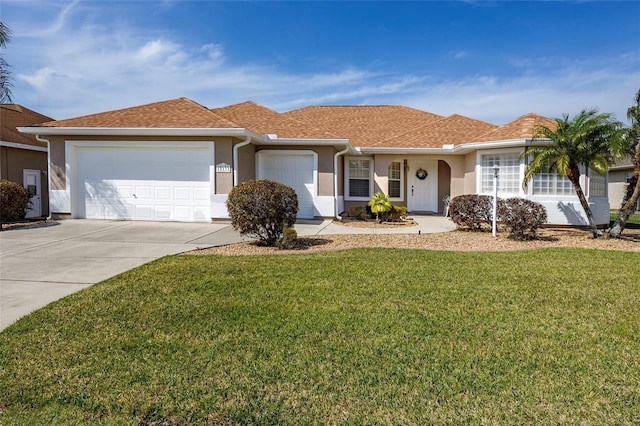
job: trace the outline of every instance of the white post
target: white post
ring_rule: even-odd
[[[497,200],[498,180],[499,166],[494,164],[493,168],[493,205],[492,228],[492,234],[495,238],[497,234]]]

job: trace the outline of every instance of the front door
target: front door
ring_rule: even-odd
[[[30,203],[26,215],[27,218],[41,217],[42,213],[41,206],[41,174],[39,170],[35,170],[23,169],[23,184],[29,195],[30,199]]]
[[[411,160],[407,163],[409,164],[407,195],[407,207],[410,212],[438,212],[438,160]]]

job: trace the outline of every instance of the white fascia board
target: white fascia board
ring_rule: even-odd
[[[353,147],[349,139],[320,139],[298,138],[272,138],[267,135],[267,143],[272,143],[276,145],[296,145],[333,146],[331,147],[339,146],[348,148],[350,153],[356,153],[357,149]]]
[[[634,169],[634,165],[632,164],[625,164],[617,165],[619,164],[614,164],[609,167],[609,171],[626,170],[632,170]]]
[[[92,127],[88,128],[72,127],[44,127],[30,126],[17,128],[21,133],[52,136],[58,135],[73,136],[159,136],[239,136],[243,137],[250,136],[254,139],[263,141],[264,137],[259,135],[244,128],[96,128]]]
[[[48,152],[48,148],[44,147],[37,146],[24,144],[11,142],[0,141],[0,146],[19,149],[35,151],[42,152]]]
[[[441,148],[363,148],[358,149],[364,154],[368,153],[375,154],[403,154],[407,155],[416,154],[423,154],[421,155],[430,154],[451,154],[455,151],[453,149]]]
[[[531,145],[531,139],[514,139],[512,140],[507,140],[491,142],[476,142],[463,144],[459,145],[454,148],[453,152],[458,153],[464,153],[477,150],[494,149],[505,148],[518,147],[522,147]]]
[[[451,145],[445,145],[441,148],[367,148],[365,147],[359,148],[363,153],[382,154],[402,154],[409,155],[413,154],[424,155],[464,154],[470,152],[478,150],[518,147],[522,147],[536,145],[543,145],[548,143],[548,140],[516,139],[511,140],[507,140],[491,142],[480,142],[466,143],[455,146]]]

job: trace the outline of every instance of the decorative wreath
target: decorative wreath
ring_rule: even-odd
[[[416,171],[416,177],[421,180],[424,180],[428,175],[427,171],[421,168]]]

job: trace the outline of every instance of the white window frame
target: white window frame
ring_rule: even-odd
[[[483,150],[477,152],[476,163],[476,193],[482,195],[493,195],[493,189],[491,188],[487,191],[483,191],[483,156],[489,156],[514,155],[519,158],[523,151],[522,149],[500,149],[498,150]],[[499,170],[498,181],[498,197],[505,197],[524,196],[525,194],[522,188],[522,183],[524,175],[525,165],[524,161],[519,159],[517,191],[515,192],[506,192],[501,190],[500,177],[503,173],[503,169]],[[493,171],[491,170],[491,176],[493,176]],[[488,171],[494,165],[491,165]]]
[[[405,176],[404,169],[404,160],[392,160],[387,167],[387,193],[391,201],[404,201],[404,188],[405,182],[404,184],[405,179],[404,174]],[[400,185],[399,192],[400,190],[400,195],[397,197],[391,197],[389,194],[389,182],[392,180],[389,176],[389,167],[394,163],[399,163],[399,179],[393,179],[394,181],[398,181]]]
[[[374,168],[375,166],[373,157],[359,157],[352,156],[350,157],[345,157],[344,168],[344,199],[350,201],[369,201],[373,193],[374,181]],[[366,197],[354,197],[350,196],[350,170],[349,163],[354,160],[360,161],[365,160],[369,161],[369,190],[368,188],[369,195]]]

